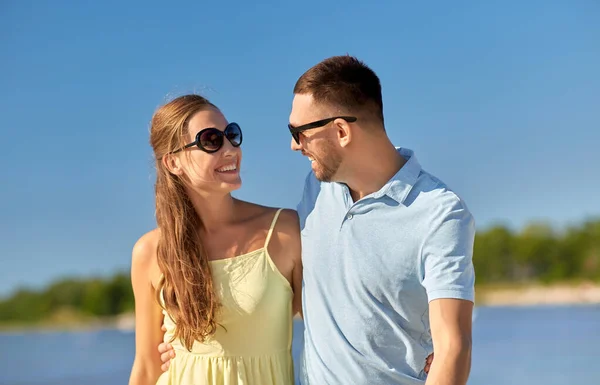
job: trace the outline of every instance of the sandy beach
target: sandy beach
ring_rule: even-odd
[[[584,282],[575,284],[571,283],[550,284],[548,285],[538,284],[516,285],[499,285],[481,286],[476,289],[476,304],[486,306],[533,306],[556,305],[599,304],[600,304],[600,283]]]

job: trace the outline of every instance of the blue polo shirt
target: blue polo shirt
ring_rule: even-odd
[[[433,350],[429,321],[428,302],[440,298],[454,298],[474,301],[474,273],[472,255],[475,230],[473,217],[462,200],[441,181],[422,169],[412,151],[405,149],[397,149],[408,162],[379,190],[354,203],[345,184],[319,182],[311,172],[307,178],[302,200],[298,207],[301,224],[303,267],[303,309],[305,328],[305,347],[299,370],[303,385],[424,384],[426,376],[423,370],[426,358]]]

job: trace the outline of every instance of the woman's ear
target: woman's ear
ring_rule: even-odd
[[[166,154],[162,159],[163,164],[171,174],[179,176],[182,175],[183,171],[181,163],[179,157],[174,154]]]

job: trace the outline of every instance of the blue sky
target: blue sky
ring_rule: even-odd
[[[272,206],[294,207],[300,197],[304,178],[310,167],[308,161],[289,149],[290,138],[286,128],[295,80],[308,68],[328,56],[349,53],[363,59],[382,78],[386,127],[395,144],[413,149],[424,168],[444,180],[464,198],[476,218],[479,230],[500,222],[517,229],[534,220],[545,220],[560,228],[599,215],[600,163],[597,153],[600,136],[600,3],[594,0],[563,1],[432,3],[341,1],[272,2],[260,5],[248,2],[183,2],[167,6],[159,2],[25,1],[8,0],[0,3],[0,131],[4,144],[0,159],[4,169],[0,192],[0,296],[21,285],[39,287],[66,275],[108,274],[129,267],[131,248],[138,237],[153,227],[153,167],[147,127],[154,109],[174,96],[194,91],[208,97],[244,129],[243,188],[235,194],[240,198]]]

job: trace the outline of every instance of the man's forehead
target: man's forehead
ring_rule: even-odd
[[[323,107],[314,102],[313,96],[310,94],[295,94],[292,104],[292,110],[289,117],[290,123],[294,126],[305,124],[310,120],[321,119],[323,114]]]

